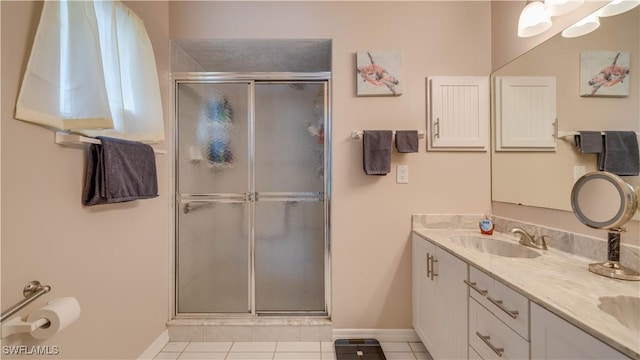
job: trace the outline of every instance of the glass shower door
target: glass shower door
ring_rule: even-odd
[[[326,224],[328,213],[324,130],[327,123],[327,104],[328,82],[324,80],[306,81],[239,81],[178,82],[176,90],[177,113],[176,220],[176,314],[271,314],[326,315],[326,262],[328,258]]]
[[[325,240],[324,139],[326,82],[304,83],[273,82],[255,84],[255,278],[255,311],[260,314],[277,313],[325,313]]]
[[[251,213],[249,144],[250,94],[251,82],[239,83],[179,83],[177,89],[178,128],[177,155],[177,194],[176,297],[178,313],[249,313],[251,309],[250,282],[250,264]]]

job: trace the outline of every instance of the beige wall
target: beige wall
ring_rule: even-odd
[[[488,75],[490,71],[490,4],[486,2],[285,2],[281,3],[217,2],[170,2],[170,37],[174,39],[225,38],[323,38],[333,39],[333,172],[332,233],[333,319],[335,328],[411,328],[410,249],[410,218],[413,213],[481,213],[489,206],[489,153],[438,153],[425,151],[425,140],[421,141],[420,153],[401,155],[394,153],[392,173],[384,177],[364,176],[362,168],[362,142],[350,138],[351,130],[374,129],[426,129],[426,76],[431,75]],[[359,98],[355,96],[355,51],[369,49],[403,49],[404,94],[398,97],[381,97]],[[396,164],[409,164],[411,182],[407,185],[395,185],[395,168]]]
[[[168,189],[168,159],[166,155],[157,156],[160,198],[121,204],[83,208],[81,204],[85,157],[81,148],[64,148],[53,143],[53,131],[13,119],[16,97],[42,7],[42,3],[1,1],[2,107],[1,111],[2,177],[1,231],[2,239],[2,310],[22,299],[22,289],[27,282],[35,279],[52,286],[52,291],[27,308],[22,315],[57,297],[72,296],[77,298],[82,308],[81,319],[47,341],[35,341],[29,336],[14,336],[3,341],[2,345],[18,344],[60,346],[61,358],[76,359],[135,359],[164,330],[168,315],[169,284]],[[166,2],[127,2],[129,6],[144,20],[154,46],[162,89],[163,102],[168,105],[168,6]]]

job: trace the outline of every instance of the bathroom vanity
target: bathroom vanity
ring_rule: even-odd
[[[587,269],[591,260],[555,249],[539,250],[519,245],[515,237],[500,233],[481,235],[478,230],[413,229],[412,240],[413,325],[416,332],[435,359],[454,358],[485,359],[640,359],[640,313],[637,308],[640,302],[640,283],[613,279],[590,273]]]

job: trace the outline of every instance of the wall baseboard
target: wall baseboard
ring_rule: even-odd
[[[146,360],[153,359],[164,347],[169,341],[169,336],[168,329],[165,329],[152,344],[150,344],[147,348],[137,359],[140,360]]]
[[[381,342],[417,342],[421,341],[413,329],[333,329],[333,339],[353,339],[374,338]]]

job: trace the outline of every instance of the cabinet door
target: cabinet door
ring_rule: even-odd
[[[495,98],[496,106],[496,151],[556,151],[556,140],[554,136],[557,127],[556,114],[556,84],[555,77],[496,77],[496,94]]]
[[[466,263],[417,235],[413,235],[412,242],[413,327],[424,344],[435,359],[466,359],[468,355],[467,325],[468,317],[468,292],[463,280],[467,279],[468,272]]]
[[[629,358],[597,339],[536,304],[531,303],[531,359],[580,359],[584,360],[591,359],[629,359]]]
[[[445,359],[468,359],[468,343],[467,332],[468,310],[468,290],[464,282],[467,278],[467,264],[444,250],[436,248],[436,258],[437,262],[434,266],[436,284],[435,293],[437,300],[433,308],[437,321],[429,324],[434,327],[432,331],[437,334],[438,344],[438,350],[434,357]]]
[[[486,151],[489,143],[489,82],[487,77],[447,77],[435,76],[428,79],[430,86],[430,139],[427,149],[447,151],[455,150],[474,151]]]
[[[413,308],[413,325],[416,332],[427,348],[431,349],[436,343],[433,337],[433,332],[428,328],[428,324],[433,321],[432,316],[433,311],[429,310],[433,305],[433,300],[434,293],[433,288],[435,285],[428,275],[427,268],[428,256],[434,256],[435,250],[435,246],[417,235],[413,235],[412,244],[412,274]]]

